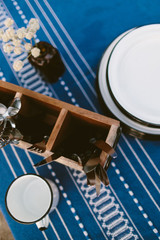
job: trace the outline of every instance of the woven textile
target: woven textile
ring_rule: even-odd
[[[88,187],[85,175],[75,170],[68,168],[57,163],[53,163],[39,168],[33,168],[33,164],[37,162],[39,157],[12,146],[8,146],[0,150],[0,207],[11,229],[15,239],[20,240],[62,239],[86,240],[90,239],[95,240],[131,240],[136,239],[153,240],[160,239],[160,197],[159,192],[160,180],[159,176],[160,172],[160,141],[151,141],[141,140],[122,134],[116,149],[119,157],[111,162],[108,172],[110,183],[109,187],[102,186],[101,194],[97,199],[95,187]],[[4,29],[4,20],[8,17],[15,19],[15,27],[26,26],[31,17],[39,18],[40,24],[40,29],[37,33],[36,39],[46,41],[58,48],[66,68],[65,74],[54,84],[47,84],[27,61],[21,71],[17,73],[12,69],[12,64],[15,59],[26,59],[26,53],[19,56],[5,54],[0,43],[0,77],[2,81],[7,81],[78,106],[103,114],[99,101],[96,89],[96,75],[101,57],[107,46],[120,34],[136,26],[160,22],[160,2],[156,0],[121,0],[103,1],[89,0],[85,1],[61,0],[23,0],[0,1],[0,27]],[[25,225],[15,222],[8,214],[5,207],[5,194],[11,180],[25,173],[35,173],[52,180],[56,183],[60,193],[60,203],[54,212],[50,214],[50,222],[49,227],[46,231],[40,232],[35,224]]]

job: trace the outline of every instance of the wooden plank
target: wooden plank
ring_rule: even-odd
[[[51,151],[53,148],[58,137],[61,133],[63,129],[64,123],[66,120],[68,114],[68,110],[67,110],[63,108],[62,108],[53,129],[51,133],[48,141],[46,147],[47,150]]]
[[[42,153],[38,153],[38,152],[28,150],[28,148],[32,146],[33,145],[24,141],[20,140],[19,143],[20,144],[14,145],[25,150],[29,151],[38,155],[46,158],[52,155],[53,153],[47,150],[46,151]]]
[[[118,127],[114,125],[112,125],[109,132],[105,142],[108,143],[112,148],[114,144],[117,136],[117,132],[119,128],[120,127]],[[109,156],[106,152],[102,151],[100,156],[101,162],[102,162],[106,161]]]
[[[83,167],[79,164],[73,160],[70,159],[62,156],[57,159],[55,160],[54,161],[69,167],[72,168],[77,169],[75,170],[83,171]]]
[[[102,115],[73,105],[56,99],[51,97],[40,94],[41,93],[34,92],[28,89],[6,82],[1,81],[0,86],[1,89],[6,89],[11,91],[20,92],[25,95],[42,103],[51,108],[56,108],[60,110],[63,108],[64,108],[69,111],[74,113],[78,116],[85,117],[83,118],[88,118],[93,121],[98,123],[98,122],[102,124],[102,125],[111,126],[112,124],[118,126],[119,126],[119,121]]]

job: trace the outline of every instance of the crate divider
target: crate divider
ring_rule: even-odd
[[[54,154],[54,150],[63,142],[64,138],[66,139],[78,125],[79,132],[81,128],[85,133],[85,129],[92,128],[101,132],[106,132],[106,137],[105,141],[111,146],[114,146],[118,137],[118,132],[120,128],[120,123],[119,121],[88,110],[73,105],[39,93],[24,88],[10,83],[1,81],[0,86],[0,101],[7,106],[11,100],[18,96],[21,100],[22,104],[19,114],[20,121],[22,118],[21,126],[23,130],[28,130],[28,125],[23,124],[23,120],[27,117],[28,121],[28,117],[32,116],[36,117],[36,121],[32,126],[36,126],[36,122],[39,118],[39,112],[42,112],[42,119],[38,122],[45,126],[39,129],[47,129],[47,133],[49,137],[46,146],[46,151],[42,153],[33,152],[34,153],[46,158]],[[62,156],[55,160],[55,161],[67,166],[71,167],[77,170],[83,171],[81,164],[69,158]],[[28,150],[27,148],[31,146],[32,144],[26,141],[20,140],[17,146],[23,149]],[[100,158],[103,160],[108,159],[108,154],[103,151],[100,154]],[[42,130],[41,134],[44,134]]]

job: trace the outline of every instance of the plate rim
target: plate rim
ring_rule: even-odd
[[[138,27],[127,30],[115,38],[110,44],[104,52],[100,61],[98,72],[97,77],[98,75],[98,83],[100,92],[103,100],[105,104],[112,114],[117,118],[124,124],[130,128],[131,129],[133,129],[139,133],[151,135],[155,136],[159,136],[160,134],[160,128],[156,128],[144,125],[131,119],[127,116],[117,107],[112,98],[110,95],[107,84],[106,80],[106,76],[107,64],[110,54],[113,49],[115,45],[124,35],[137,28]],[[112,106],[114,106],[114,109],[110,109],[112,108],[108,102],[108,98]],[[108,91],[108,96],[110,97],[107,97],[107,95],[104,91],[104,89]],[[116,112],[115,110],[116,108]]]
[[[110,80],[109,79],[109,70],[108,72],[110,62],[112,57],[112,55],[114,52],[114,51],[118,45],[121,40],[125,39],[126,36],[135,31],[140,29],[144,29],[149,27],[151,28],[152,26],[156,27],[156,26],[160,28],[160,24],[156,23],[158,24],[153,24],[145,25],[134,28],[131,29],[126,32],[125,32],[118,36],[115,40],[120,36],[122,35],[122,36],[115,44],[112,49],[109,57],[107,63],[107,67],[106,72],[107,76],[106,79],[108,86],[109,91],[114,101],[118,107],[119,109],[120,107],[121,111],[125,113],[128,117],[133,119],[138,122],[143,124],[144,125],[153,127],[158,128],[160,127],[160,123],[159,123],[148,121],[135,115],[130,111],[129,110],[124,108],[123,106],[118,100],[113,91],[115,89],[112,89]],[[114,42],[113,40],[112,44]]]

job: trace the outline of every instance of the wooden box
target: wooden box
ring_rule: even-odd
[[[80,133],[84,133],[84,138],[87,130],[91,131],[94,130],[102,132],[105,134],[105,140],[110,146],[114,146],[116,142],[119,132],[120,125],[119,121],[112,119],[107,117],[85,109],[80,108],[67,103],[32,91],[18,86],[10,83],[1,81],[0,84],[0,103],[2,103],[8,107],[11,101],[16,97],[20,97],[22,105],[20,112],[18,114],[22,120],[21,127],[25,131],[34,131],[34,128],[39,128],[38,130],[42,135],[46,133],[49,137],[46,146],[46,150],[42,153],[36,153],[46,158],[50,156],[61,142],[74,131],[77,135],[77,140]],[[65,165],[76,169],[82,171],[82,165],[79,163],[69,158],[63,157],[62,156],[55,160],[56,161]],[[32,145],[29,141],[20,141],[18,145],[20,148],[27,149]],[[102,151],[101,153],[101,158],[105,159],[107,163],[108,156],[106,152]],[[70,145],[74,144],[73,143],[71,138]]]

